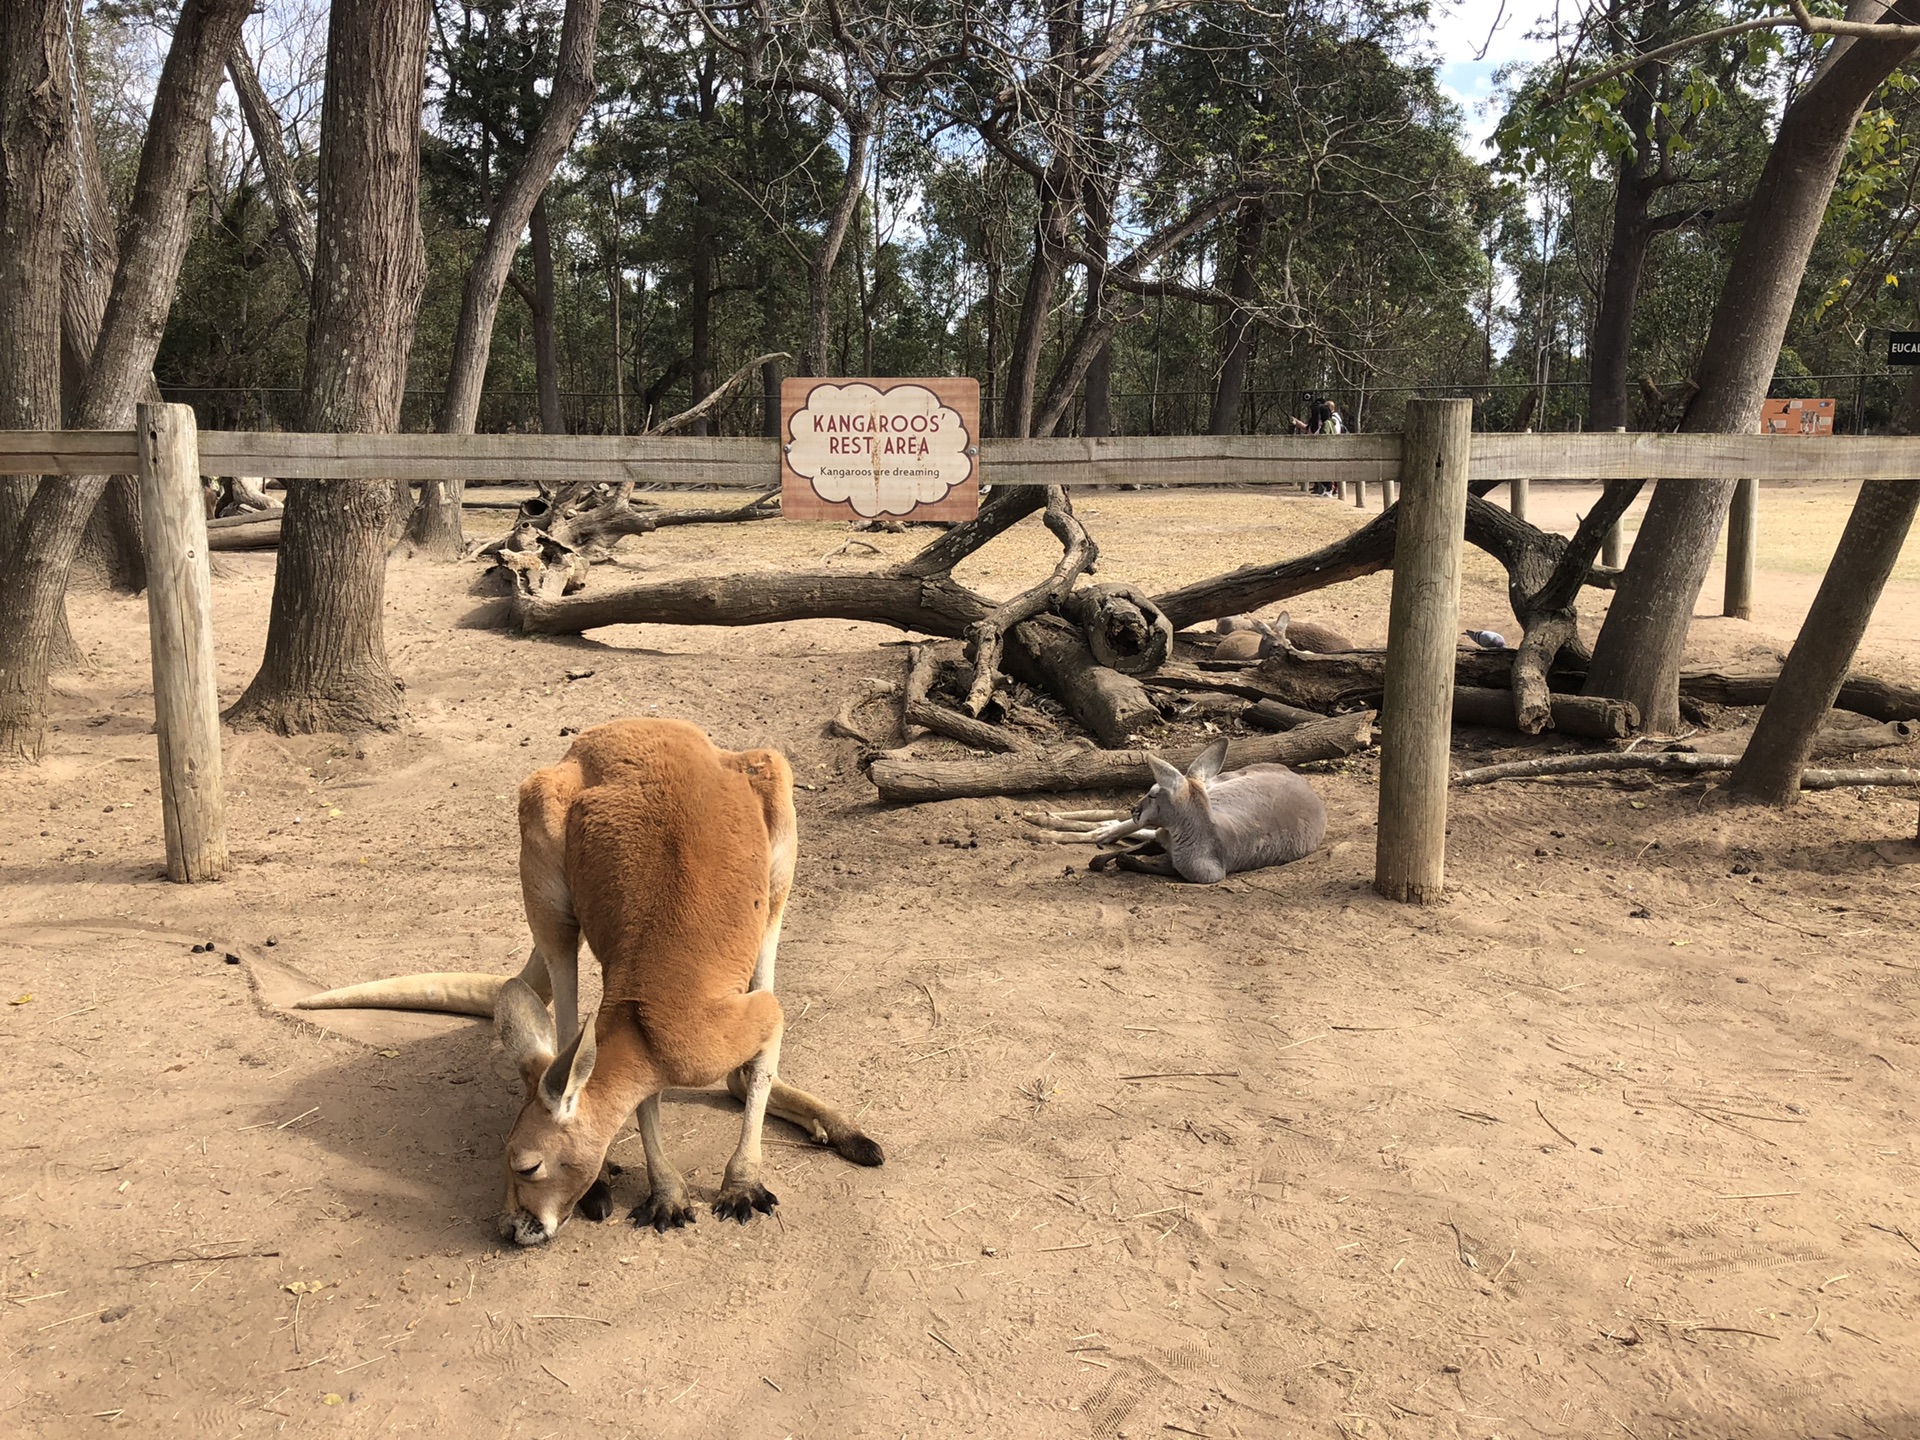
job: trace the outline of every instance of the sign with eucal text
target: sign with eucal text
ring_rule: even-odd
[[[1920,366],[1920,332],[1889,331],[1885,361],[1891,366]]]
[[[783,380],[781,436],[782,515],[798,520],[967,520],[978,510],[979,386],[971,378],[832,378],[794,377]]]

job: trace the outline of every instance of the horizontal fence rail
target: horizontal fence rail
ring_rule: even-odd
[[[198,435],[201,468],[208,475],[499,483],[636,482],[666,486],[767,489],[778,484],[776,442],[754,438],[555,436],[531,434],[313,434],[204,430]],[[1920,479],[1920,437],[1648,434],[1480,434],[1471,439],[1470,473],[1475,481],[1577,481],[1740,478],[1764,481]],[[1336,436],[1129,437],[982,441],[982,480],[1002,486],[1055,485],[1092,490],[1125,486],[1379,482],[1397,479],[1402,443],[1395,433]],[[132,431],[0,431],[0,474],[133,474],[138,468]]]

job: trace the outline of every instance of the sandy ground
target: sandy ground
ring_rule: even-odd
[[[93,670],[60,686],[52,758],[12,781],[0,828],[0,1068],[8,1096],[0,1141],[0,1435],[864,1436],[1909,1436],[1920,1432],[1920,1181],[1914,796],[1830,791],[1783,815],[1725,811],[1698,787],[1575,783],[1470,789],[1454,801],[1450,901],[1416,911],[1371,896],[1372,759],[1315,776],[1332,814],[1328,848],[1302,863],[1205,888],[1088,874],[992,800],[883,811],[825,720],[863,677],[899,673],[898,638],[871,626],[818,622],[735,632],[626,628],[559,643],[460,629],[468,572],[404,561],[391,568],[388,641],[411,708],[403,731],[370,739],[229,737],[233,878],[195,889],[163,882],[143,601],[82,597],[74,615]],[[249,975],[341,982],[418,969],[513,969],[523,954],[510,794],[521,775],[565,750],[562,728],[649,712],[690,717],[726,743],[784,746],[801,780],[802,866],[780,962],[788,1077],[841,1099],[888,1149],[887,1166],[863,1171],[770,1126],[779,1219],[653,1235],[621,1220],[645,1181],[629,1171],[614,1222],[572,1224],[544,1251],[504,1251],[491,1231],[516,1086],[486,1027],[457,1020],[398,1021],[366,1043],[273,1014]],[[1352,510],[1299,497],[1159,492],[1086,499],[1110,575],[1161,584],[1317,544],[1355,522]],[[1699,654],[1720,660],[1784,648],[1814,583],[1815,520],[1837,535],[1846,494],[1769,491],[1767,513],[1797,516],[1763,553],[1760,623],[1701,620]],[[649,537],[620,568],[658,576],[815,562],[845,531],[773,524]],[[245,685],[263,638],[271,557],[228,559],[216,584],[223,698]],[[676,1096],[666,1133],[697,1191],[714,1187],[738,1124],[724,1098]],[[1892,588],[1870,643],[1874,665],[1909,676],[1920,598],[1912,571]],[[963,573],[1001,593],[1041,572],[1051,541],[1029,522]],[[1292,607],[1378,642],[1388,581],[1378,576]],[[1511,626],[1497,570],[1473,556],[1465,621]],[[1536,515],[1574,514],[1581,495],[1535,490]],[[1478,732],[1456,742],[1477,756],[1518,747]],[[888,557],[922,540],[874,537]]]

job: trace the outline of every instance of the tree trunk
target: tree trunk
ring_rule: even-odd
[[[1110,339],[1102,341],[1088,365],[1083,381],[1083,412],[1081,433],[1089,438],[1112,435],[1111,391],[1112,383],[1112,348]],[[1103,262],[1109,257],[1113,219],[1112,177],[1103,174],[1090,176],[1083,188],[1089,250]],[[1107,168],[1111,160],[1110,148],[1105,145],[1105,91],[1095,90],[1091,120],[1094,143],[1093,150]],[[1103,274],[1088,273],[1084,319],[1089,322],[1098,317],[1107,297]]]
[[[1000,433],[993,407],[995,401],[1004,399],[1000,375],[1001,330],[999,298],[1003,282],[1003,269],[994,239],[992,218],[982,218],[982,246],[985,289],[985,337],[986,402],[981,417],[983,437],[993,437]]]
[[[443,434],[473,434],[501,295],[521,241],[557,167],[569,148],[594,93],[594,57],[601,0],[567,0],[562,22],[556,72],[545,109],[523,158],[494,201],[485,238],[466,279],[440,422]],[[408,537],[422,553],[454,560],[464,552],[461,508],[464,486],[459,480],[427,483],[408,527]],[[544,375],[556,375],[548,323]],[[542,428],[547,427],[547,380],[541,380]],[[536,345],[539,341],[539,318],[536,304]],[[556,377],[554,407],[558,408]]]
[[[781,361],[771,358],[761,366],[762,409],[761,434],[779,440],[781,433],[781,392],[782,382]],[[779,315],[773,269],[770,263],[763,262],[759,278],[763,353],[776,353],[779,327]]]
[[[1773,805],[1790,805],[1798,798],[1801,776],[1825,721],[1847,679],[1860,642],[1920,507],[1920,483],[1893,481],[1865,481],[1827,571],[1745,752],[1731,777],[1730,788],[1737,797]],[[1894,431],[1910,435],[1920,428],[1920,377],[1909,379]]]
[[[532,316],[534,328],[539,413],[542,433],[556,435],[568,433],[561,402],[555,330],[555,297],[553,257],[544,196],[535,204],[530,221],[530,236],[534,273]]]
[[[1618,183],[1612,234],[1605,266],[1601,294],[1590,344],[1590,372],[1587,430],[1605,432],[1628,425],[1628,397],[1632,326],[1644,267],[1652,237],[1647,221],[1649,193],[1630,170],[1624,169]]]
[[[0,429],[58,429],[62,422],[61,353],[62,253],[72,174],[68,163],[71,115],[65,64],[63,6],[50,3],[10,6],[0,37],[0,234],[8,237],[0,249],[0,346]],[[35,679],[8,665],[0,676],[0,762],[37,758],[37,750],[24,749],[17,716],[34,708],[27,688]],[[0,476],[0,559],[11,553],[40,482],[36,476]],[[7,625],[37,624],[48,632],[48,668],[77,657],[61,593],[53,593],[46,616],[5,615]]]
[[[1253,323],[1248,313],[1257,293],[1257,264],[1264,235],[1266,212],[1263,200],[1249,200],[1242,203],[1236,224],[1234,265],[1229,286],[1235,304],[1228,317],[1226,343],[1208,432],[1215,435],[1230,435],[1238,432],[1252,343]]]
[[[108,307],[74,420],[75,429],[131,429],[135,405],[150,372],[189,237],[186,220],[190,188],[202,172],[212,111],[222,71],[252,0],[186,0],[158,82]],[[34,760],[43,752],[47,680],[64,592],[86,522],[106,485],[107,477],[44,477],[22,518],[11,554],[0,574],[0,757]],[[71,144],[63,44],[43,51],[39,64],[59,73],[33,81],[49,103],[63,106],[62,120],[45,133],[48,143]],[[58,251],[39,306],[51,306],[55,315],[53,383],[58,387]],[[13,55],[14,36],[29,46],[45,39],[28,26],[6,25],[3,54]],[[44,163],[65,170],[65,155]],[[9,75],[33,73],[8,62]],[[37,63],[22,56],[22,68]]]
[[[304,390],[307,428],[317,432],[390,432],[398,429],[408,356],[426,270],[419,216],[419,147],[429,0],[335,0],[330,14],[327,79],[322,119],[315,279]],[[388,482],[291,480],[265,650],[260,670],[227,719],[291,734],[331,729],[392,728],[400,717],[400,697],[385,656],[383,630],[385,562],[394,491]]]
[[[1812,246],[1860,111],[1881,83],[1920,46],[1911,40],[1857,41],[1796,98],[1783,116],[1720,298],[1698,373],[1700,387],[1681,429],[1691,433],[1743,433],[1754,429]],[[1735,480],[1659,484],[1596,645],[1587,691],[1633,701],[1650,731],[1671,731],[1679,726],[1678,679],[1693,607],[1703,583]],[[1904,24],[1920,13],[1920,0],[1902,0],[1887,15]]]
[[[280,121],[262,86],[255,67],[244,45],[236,45],[227,67],[237,95],[242,113],[260,160],[275,211],[277,229],[295,267],[302,289],[311,292],[314,267],[313,221],[293,174]]]
[[[63,384],[70,413],[77,411],[102,326],[118,260],[117,219],[107,193],[86,83],[86,66],[77,69],[80,87],[76,105],[79,118],[75,187],[69,218],[62,290]],[[84,581],[127,594],[139,593],[147,584],[138,488],[133,476],[113,476],[87,522],[69,582],[70,587]],[[139,399],[158,402],[160,393],[150,374],[144,380]]]
[[[872,133],[872,117],[853,111],[843,116],[848,135],[848,156],[840,192],[822,237],[808,265],[809,313],[809,338],[803,358],[808,376],[824,376],[836,373],[829,356],[832,279],[839,254],[854,218],[863,189]]]
[[[1032,433],[1036,392],[1055,291],[1064,268],[1063,252],[1069,237],[1073,206],[1060,196],[1061,182],[1051,174],[1042,187],[1040,215],[1035,227],[1032,257],[1008,366],[1000,434],[1009,438],[1025,438]]]

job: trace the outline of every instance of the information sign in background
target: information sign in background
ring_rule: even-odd
[[[979,383],[974,379],[935,378],[792,377],[782,382],[781,469],[783,517],[798,520],[967,520],[978,510]]]
[[[1779,435],[1833,435],[1836,408],[1834,399],[1770,399],[1763,402],[1760,423],[1760,433]]]

